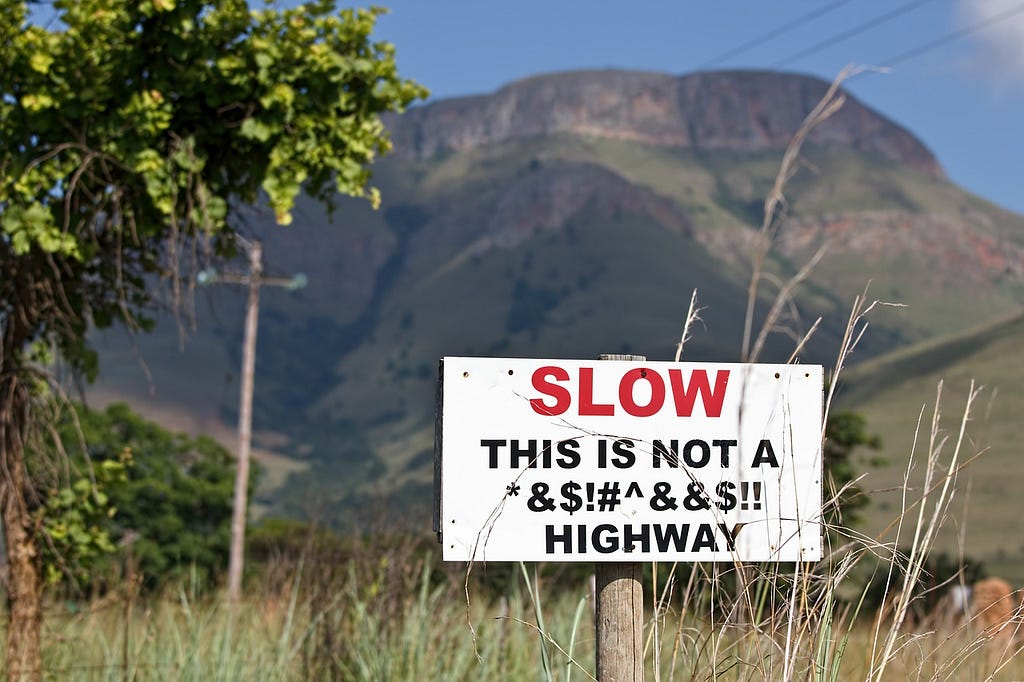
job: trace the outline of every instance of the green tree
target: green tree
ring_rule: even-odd
[[[390,147],[379,113],[400,110],[426,91],[398,75],[392,45],[370,40],[378,11],[337,10],[333,0],[319,0],[287,10],[251,10],[245,0],[55,0],[55,21],[33,26],[25,0],[0,0],[0,507],[8,557],[7,665],[10,677],[39,677],[42,575],[32,511],[37,502],[25,466],[25,445],[31,433],[41,374],[31,352],[37,342],[57,347],[64,362],[91,378],[98,369],[84,332],[120,321],[135,329],[146,328],[154,275],[167,278],[178,301],[204,243],[213,255],[231,255],[237,223],[231,219],[231,203],[254,202],[262,193],[280,224],[290,223],[290,210],[300,189],[326,201],[337,192],[380,200],[369,184],[368,163]]]
[[[147,587],[155,587],[168,580],[197,576],[202,585],[208,586],[219,576],[227,562],[234,478],[234,459],[224,447],[205,435],[197,438],[168,431],[156,423],[143,419],[123,403],[114,403],[101,412],[78,407],[76,420],[66,419],[59,432],[71,460],[80,467],[101,470],[129,458],[129,465],[117,479],[106,481],[102,488],[105,498],[116,512],[101,521],[99,527],[114,545],[124,548],[131,542],[132,561]],[[117,555],[94,558],[93,566],[100,568],[90,577],[97,581],[116,573],[110,562],[122,563],[125,559],[123,549]]]
[[[834,504],[826,506],[824,510],[826,528],[848,527],[859,521],[861,510],[868,505],[869,499],[855,481],[859,475],[851,458],[855,449],[862,446],[876,451],[882,446],[879,436],[869,433],[866,420],[862,414],[851,411],[838,411],[828,415],[826,423],[826,434],[823,449],[823,468],[825,473],[824,500],[834,499]]]

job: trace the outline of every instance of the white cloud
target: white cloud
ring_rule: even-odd
[[[959,0],[963,25],[968,26],[988,22],[984,28],[971,35],[971,41],[980,48],[979,64],[989,76],[998,82],[1013,82],[1020,84],[1024,79],[1024,10],[1018,11],[1022,4],[1021,0]]]

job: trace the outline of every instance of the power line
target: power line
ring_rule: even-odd
[[[712,59],[700,65],[698,69],[704,69],[721,64],[729,59],[752,49],[824,15],[851,1],[849,0],[836,0],[830,4],[807,13],[781,26],[760,35],[736,47],[731,49]]]
[[[831,36],[787,58],[772,65],[772,68],[780,68],[788,65],[793,62],[816,53],[837,43],[865,32],[900,16],[933,0],[914,0],[884,14],[875,17],[852,28]]]
[[[931,41],[918,46],[881,62],[881,66],[888,67],[907,61],[931,50],[975,33],[1007,19],[1024,11],[1024,2],[1012,8],[971,25],[954,31]]]

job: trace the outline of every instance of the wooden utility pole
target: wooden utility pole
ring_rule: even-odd
[[[244,560],[244,550],[247,510],[247,498],[250,463],[252,424],[252,407],[254,387],[255,356],[259,305],[259,297],[262,275],[262,247],[258,241],[253,241],[249,248],[248,298],[244,333],[238,430],[239,442],[231,528],[231,539],[228,578],[228,598],[233,605],[241,598],[241,583]]]
[[[644,675],[643,646],[643,607],[642,564],[633,562],[623,563],[617,562],[607,563],[599,562],[595,567],[596,617],[596,673],[599,682],[642,682]],[[647,356],[602,354],[599,360],[645,361]]]
[[[248,274],[243,275],[236,273],[220,273],[211,268],[200,272],[197,277],[197,284],[206,285],[220,282],[247,285],[248,295],[243,343],[238,430],[239,441],[233,503],[228,574],[228,600],[233,605],[240,600],[242,575],[243,571],[248,488],[251,452],[252,426],[252,411],[255,371],[255,360],[260,290],[263,285],[281,286],[293,292],[307,285],[307,277],[300,273],[290,278],[263,277],[262,247],[259,241],[250,241],[237,237],[238,241],[247,251],[249,258]]]

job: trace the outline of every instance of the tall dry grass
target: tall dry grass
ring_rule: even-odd
[[[233,620],[220,595],[195,596],[187,587],[155,597],[136,597],[126,618],[128,592],[74,608],[68,603],[52,603],[46,622],[45,677],[65,680],[589,680],[594,676],[594,622],[591,578],[578,572],[560,574],[557,565],[477,566],[469,589],[474,597],[466,609],[463,566],[441,566],[430,548],[403,535],[374,535],[322,547],[312,543],[296,556],[279,557],[251,579],[246,600]],[[914,576],[925,570],[936,531],[944,523],[963,477],[964,441],[959,431],[947,436],[938,431],[939,399],[922,423],[915,463],[907,467],[907,495],[885,541],[837,527],[825,560],[812,564],[747,564],[741,571],[729,564],[653,565],[645,572],[644,647],[646,675],[649,680],[963,680],[1020,679],[1024,674],[1016,642],[956,618],[922,621],[908,617],[926,596],[911,589]],[[867,604],[867,578],[881,570],[886,577],[886,609]],[[961,430],[971,416],[964,411]]]

